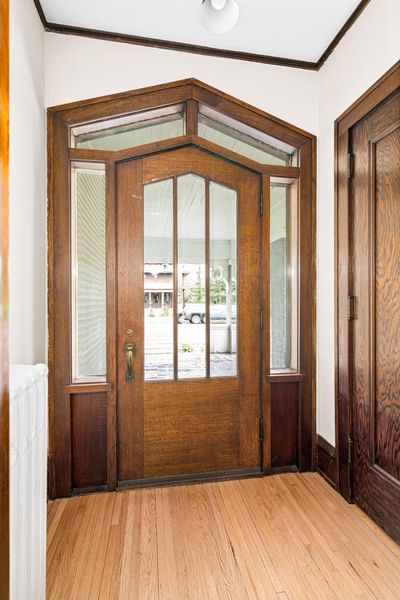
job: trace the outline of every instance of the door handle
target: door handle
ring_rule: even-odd
[[[133,358],[136,353],[136,344],[132,342],[129,342],[125,344],[125,350],[127,363],[126,380],[128,382],[132,382],[135,378],[135,377],[133,369]]]

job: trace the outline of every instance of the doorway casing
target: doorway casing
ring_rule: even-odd
[[[263,297],[261,421],[262,473],[288,469],[311,470],[315,465],[315,152],[316,141],[314,136],[194,79],[176,82],[50,108],[48,112],[49,218],[49,365],[50,369],[49,414],[50,423],[49,488],[51,497],[67,496],[74,492],[113,490],[117,484],[117,441],[116,436],[117,402],[116,375],[117,370],[116,333],[116,211],[115,180],[116,166],[126,160],[191,146],[248,169],[260,176],[262,192],[260,207],[262,215],[262,277]],[[70,162],[102,162],[106,168],[107,287],[107,380],[102,383],[73,383],[71,376],[71,276],[70,259],[71,253]],[[269,301],[269,203],[270,177],[297,179],[299,183],[298,208],[299,221],[298,230],[298,370],[271,374],[269,355]],[[179,103],[185,104],[186,135],[115,152],[69,147],[69,134],[72,126]],[[263,165],[198,136],[198,109],[199,103],[296,148],[299,156],[298,166]],[[72,490],[72,468],[78,452],[90,474],[92,457],[104,456],[103,481],[90,482],[78,490]],[[73,413],[79,405],[84,407],[85,414]]]
[[[350,184],[353,167],[351,153],[351,132],[353,127],[382,103],[400,87],[400,60],[344,112],[335,122],[335,258],[336,265],[335,297],[335,384],[336,390],[335,413],[336,428],[335,477],[338,490],[349,502],[353,499],[352,464],[353,429],[352,425],[353,413],[352,405],[353,399],[352,388],[353,384],[352,351],[352,325],[351,286],[352,282],[351,263],[352,259],[351,244],[351,203]]]

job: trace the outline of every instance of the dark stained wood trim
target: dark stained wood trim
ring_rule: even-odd
[[[270,373],[270,176],[263,175],[261,183],[262,187],[261,191],[262,213],[261,236],[261,276],[262,338],[261,393],[261,414],[263,421],[263,426],[262,457],[261,467],[264,474],[270,474],[271,470],[271,389],[269,371]]]
[[[316,231],[315,221],[316,217],[316,188],[315,139],[305,142],[301,148],[301,160],[300,187],[298,197],[299,248],[298,313],[299,317],[298,332],[300,347],[298,368],[300,373],[305,375],[304,380],[299,382],[299,471],[315,470],[316,400],[316,377],[315,373],[316,357]],[[309,439],[313,440],[310,446]]]
[[[173,313],[174,317],[173,330],[173,374],[174,380],[178,380],[178,322],[177,318],[178,314],[178,263],[179,259],[178,252],[178,196],[177,177],[173,177],[173,182]]]
[[[33,0],[35,6],[39,17],[44,28],[46,30],[48,23],[43,10],[40,0]]]
[[[111,151],[91,149],[73,148],[69,148],[69,154],[70,160],[88,162],[104,162],[108,160],[118,161],[129,160],[138,157],[192,145],[194,145],[216,155],[224,158],[229,161],[245,167],[257,173],[262,173],[273,177],[296,178],[300,177],[300,168],[296,167],[281,165],[264,165],[200,137],[194,134],[189,134],[181,136],[143,145],[138,147],[129,148],[117,151]]]
[[[193,135],[198,135],[198,102],[192,99],[188,99],[186,106],[186,134]]]
[[[368,4],[369,4],[370,0],[362,0],[357,6],[353,12],[336,35],[319,59],[316,64],[316,70],[320,70],[320,69],[332,53],[341,40],[350,29],[364,10]]]
[[[151,109],[157,106],[168,106],[185,102],[190,98],[207,103],[230,116],[272,135],[277,134],[279,139],[298,147],[304,142],[304,138],[314,138],[314,135],[286,121],[195,78],[188,78],[171,82],[103,96],[86,99],[55,106],[48,108],[48,112],[63,113],[63,117],[70,126],[84,122],[101,120],[110,116],[113,109],[113,116],[123,115]],[[290,131],[291,137],[279,135]]]
[[[267,379],[271,384],[276,383],[280,383],[299,382],[304,381],[306,375],[299,373],[292,373],[288,372],[288,373],[283,372],[281,373],[271,374],[267,376]]]
[[[336,454],[335,447],[326,440],[322,436],[318,434],[317,437],[317,445],[327,454],[332,458],[335,458]]]
[[[91,38],[114,42],[125,43],[162,49],[217,57],[279,66],[318,71],[323,65],[344,36],[355,22],[371,0],[361,0],[358,5],[320,57],[316,62],[283,57],[266,55],[234,50],[222,49],[173,41],[119,33],[47,22],[40,0],[33,0],[44,28],[47,32]]]
[[[85,394],[106,392],[110,392],[112,389],[111,383],[104,382],[98,382],[96,383],[74,383],[65,387],[65,391],[70,394]]]
[[[9,453],[10,426],[9,411],[9,395],[8,316],[8,263],[9,239],[9,126],[9,1],[5,0],[0,0],[0,148],[0,229],[1,233],[0,246],[0,599],[8,600],[10,591],[10,526],[9,503],[10,496],[9,481],[10,464]]]
[[[239,469],[213,472],[189,474],[178,476],[173,476],[157,477],[124,481],[120,481],[118,485],[118,491],[129,489],[159,487],[175,485],[186,485],[190,484],[214,482],[236,479],[245,479],[249,478],[262,477],[262,471],[257,468],[248,469]]]
[[[310,70],[317,70],[317,63],[301,60],[285,58],[240,51],[232,50],[224,50],[205,46],[139,36],[107,31],[65,25],[47,22],[45,29],[46,32],[68,35],[72,35],[94,39],[99,39],[105,41],[117,42],[188,53],[252,62]]]
[[[336,479],[339,491],[349,502],[352,498],[352,467],[348,460],[348,441],[352,436],[352,357],[351,353],[352,343],[351,324],[347,318],[347,298],[351,291],[351,249],[350,230],[351,216],[349,184],[347,176],[347,157],[350,147],[350,131],[354,124],[363,118],[400,87],[400,61],[398,61],[384,75],[353,103],[335,122],[335,265],[335,379],[336,389],[335,396],[336,444],[337,468]]]
[[[117,393],[116,386],[109,383],[117,380],[117,358],[118,354],[117,339],[117,283],[116,279],[117,261],[117,209],[116,186],[116,163],[108,159],[106,163],[106,295],[106,299],[107,357],[107,377],[108,383],[102,384],[107,390],[107,491],[115,490],[117,481]]]
[[[365,115],[372,110],[395,90],[399,86],[400,76],[400,59],[374,84],[363,94],[348,108],[336,119],[335,123],[340,124],[341,131],[349,129]]]
[[[337,490],[337,476],[336,453],[335,448],[321,436],[317,435],[317,471]]]

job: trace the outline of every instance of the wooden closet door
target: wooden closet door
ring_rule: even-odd
[[[118,168],[118,418],[118,479],[121,486],[149,479],[191,477],[201,474],[252,473],[260,471],[260,364],[261,346],[260,323],[260,254],[259,177],[244,169],[234,166],[199,149],[186,148],[120,164]]]
[[[400,274],[400,93],[397,92],[372,113],[357,124],[352,131],[354,162],[354,176],[352,180],[353,246],[353,292],[355,299],[353,330],[353,379],[354,491],[355,501],[391,535],[400,542]]]

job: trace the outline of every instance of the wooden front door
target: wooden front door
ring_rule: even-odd
[[[259,200],[260,194],[259,176],[196,148],[185,148],[120,163],[117,168],[117,250],[118,322],[117,357],[118,481],[120,486],[156,478],[193,478],[230,472],[238,475],[260,472],[260,442],[259,437],[261,340],[260,331],[261,269]]]
[[[352,210],[353,220],[352,243],[352,280],[354,301],[353,342],[353,407],[354,465],[353,472],[355,501],[391,535],[400,542],[400,274],[400,95],[398,91],[352,129],[352,139],[354,162],[354,176],[352,180]]]

